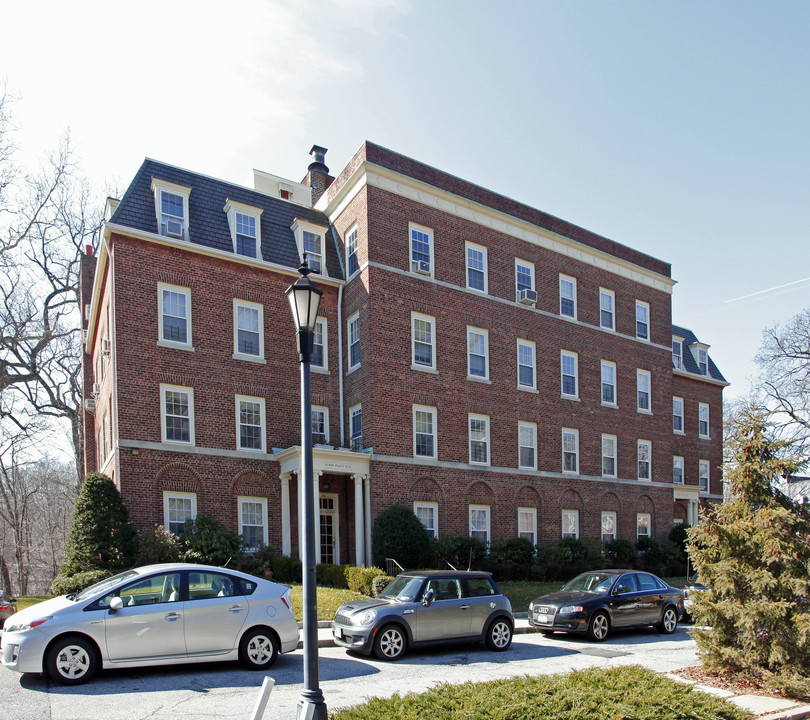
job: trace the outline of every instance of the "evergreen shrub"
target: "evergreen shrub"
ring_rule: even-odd
[[[433,540],[433,561],[438,569],[447,569],[448,564],[459,570],[464,570],[468,569],[479,570],[484,568],[487,554],[487,545],[476,538],[465,536],[443,536]]]
[[[135,564],[139,566],[162,563],[178,562],[182,559],[183,551],[183,546],[179,537],[173,533],[166,531],[162,525],[155,525],[150,528],[142,529],[137,532],[137,556]]]
[[[387,586],[395,579],[388,575],[380,575],[373,578],[371,586],[371,593],[374,597],[378,597]]]
[[[281,583],[302,583],[302,564],[300,560],[291,556],[277,555],[272,558],[273,579]]]
[[[431,541],[428,532],[410,508],[400,504],[392,504],[380,513],[373,526],[372,533],[373,563],[377,566],[384,566],[387,558],[393,558],[404,568],[409,569],[424,568],[431,560]]]
[[[186,520],[185,529],[181,539],[184,547],[183,559],[187,562],[238,568],[243,562],[245,555],[244,543],[241,537],[228,530],[215,518],[203,515],[199,515],[192,520]]]
[[[356,566],[348,565],[345,571],[348,589],[369,596],[373,596],[373,590],[372,585],[374,578],[386,575],[384,571],[377,567]]]
[[[91,570],[68,576],[61,575],[54,579],[51,586],[51,593],[55,596],[57,596],[79,592],[84,589],[115,574],[107,570]]]

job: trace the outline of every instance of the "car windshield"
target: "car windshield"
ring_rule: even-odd
[[[563,591],[602,593],[607,592],[615,579],[616,575],[599,572],[589,572],[581,574],[570,581],[563,587]]]
[[[81,592],[70,597],[75,602],[81,602],[90,598],[106,590],[115,586],[121,582],[137,576],[136,571],[129,570],[96,583],[81,591]]]
[[[398,576],[380,593],[379,598],[404,602],[413,602],[423,582],[423,578],[402,576]]]

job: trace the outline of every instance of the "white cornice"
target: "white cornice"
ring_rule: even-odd
[[[665,293],[670,294],[677,281],[555,233],[491,208],[371,163],[365,162],[360,164],[331,201],[317,204],[316,208],[325,211],[332,223],[363,187],[369,185],[412,200],[475,223],[582,262]]]
[[[729,382],[720,380],[707,376],[693,373],[683,370],[678,370],[673,368],[673,375],[675,375],[697,381],[715,385],[722,387],[726,387],[731,386]]]

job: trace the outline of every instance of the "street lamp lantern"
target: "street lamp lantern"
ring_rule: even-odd
[[[323,293],[308,277],[310,271],[305,254],[299,270],[301,277],[286,290],[298,334],[298,348],[301,371],[301,473],[303,494],[298,503],[302,505],[303,529],[303,547],[299,549],[302,565],[304,682],[298,705],[298,720],[327,720],[328,714],[322,691],[319,687],[318,663],[316,564],[315,531],[315,489],[313,483],[313,450],[311,412],[310,359],[314,344],[314,333],[320,303]]]

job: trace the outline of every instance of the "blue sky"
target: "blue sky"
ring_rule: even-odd
[[[674,279],[673,322],[693,329],[731,383],[726,398],[745,393],[763,328],[785,320],[810,304],[810,2],[577,0],[524,2],[321,0],[213,2],[29,2],[5,7],[0,39],[0,75],[20,98],[16,111],[22,160],[32,165],[68,126],[85,173],[97,187],[125,187],[145,156],[249,185],[252,167],[299,180],[305,172],[312,143],[328,147],[327,164],[338,172],[366,138],[670,262]]]

